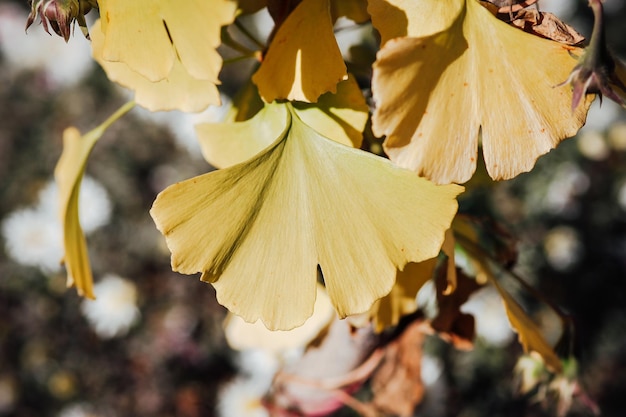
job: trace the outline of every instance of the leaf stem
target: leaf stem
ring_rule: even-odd
[[[504,271],[517,281],[522,287],[536,298],[544,303],[554,311],[558,315],[565,325],[571,323],[572,319],[571,315],[563,310],[555,303],[523,279],[521,276],[510,269],[502,267],[501,269]],[[469,238],[461,233],[455,232],[455,237],[464,248],[471,254],[478,257],[486,258],[499,265],[499,262],[487,251],[477,245]]]
[[[134,107],[136,103],[133,99],[123,105],[110,116],[104,122],[93,130],[100,130],[101,133],[108,129],[113,123],[119,119]]]
[[[239,19],[236,19],[234,23],[241,33],[246,36],[249,40],[259,47],[261,50],[265,49],[266,45],[261,42],[243,25]]]

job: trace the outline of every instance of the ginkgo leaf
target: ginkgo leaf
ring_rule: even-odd
[[[187,274],[203,272],[202,279],[214,285],[219,302],[251,323],[259,319],[270,329],[286,330],[299,326],[313,313],[318,264],[331,300],[340,317],[366,312],[375,300],[387,294],[394,284],[396,271],[408,262],[417,262],[436,256],[457,207],[456,197],[462,188],[454,185],[437,186],[382,158],[337,143],[322,136],[301,121],[290,104],[270,104],[274,117],[285,126],[271,146],[246,162],[181,182],[167,188],[155,200],[151,213],[159,230],[163,233],[172,254],[172,269]]]
[[[357,23],[363,23],[369,20],[370,17],[367,11],[368,4],[368,0],[331,0],[330,4],[331,8],[331,15],[334,21],[340,17],[345,17]]]
[[[373,26],[377,29],[381,36],[381,45],[385,44],[388,40],[399,37],[419,37],[431,35],[450,27],[462,8],[464,0],[450,0],[446,1],[436,0],[369,0],[367,9],[371,17]]]
[[[196,130],[204,157],[209,163],[218,168],[224,168],[247,160],[269,146],[277,138],[284,127],[284,123],[280,121],[273,115],[274,110],[267,106],[251,119],[242,122],[208,123],[196,125]],[[323,136],[349,146],[360,147],[362,140],[362,133],[368,118],[368,107],[355,79],[351,77],[347,80],[339,83],[336,94],[327,93],[321,96],[317,104],[301,103],[293,103],[293,107],[299,118]],[[244,96],[250,98],[250,93],[245,89]]]
[[[63,227],[64,261],[67,271],[67,287],[75,284],[78,294],[94,299],[93,286],[93,279],[87,251],[86,240],[79,222],[79,197],[80,185],[83,177],[87,159],[94,145],[110,125],[133,107],[134,103],[130,102],[123,106],[103,123],[83,136],[75,127],[69,127],[63,133],[63,151],[55,169],[55,177],[59,190],[60,214]]]
[[[103,56],[103,48],[105,39],[100,26],[100,19],[91,27],[92,51],[93,57],[104,69],[109,79],[135,91],[135,102],[151,111],[157,111],[178,109],[183,111],[194,112],[201,111],[211,104],[219,104],[219,92],[213,80],[202,80],[191,77],[185,70],[179,61],[174,61],[171,70],[163,80],[152,82],[133,70],[125,62],[113,62],[105,60]]]
[[[196,131],[204,158],[212,165],[217,168],[225,168],[246,161],[266,148],[275,141],[278,136],[284,131],[285,125],[284,120],[277,118],[273,107],[266,106],[251,119],[240,122],[206,123],[196,125]]]
[[[390,293],[376,302],[372,308],[371,313],[376,331],[380,332],[389,327],[397,325],[402,317],[416,311],[418,306],[416,299],[417,294],[424,284],[432,278],[434,270],[437,264],[437,256],[418,263],[408,263],[402,271],[397,271],[396,281]]]
[[[563,368],[560,360],[552,348],[544,338],[540,329],[530,317],[526,313],[513,297],[505,290],[491,274],[488,274],[490,281],[496,288],[500,294],[506,309],[507,315],[512,326],[518,334],[520,342],[526,352],[534,351],[541,355],[547,365],[555,371],[558,372]]]
[[[335,92],[337,84],[347,77],[347,70],[334,35],[330,7],[330,0],[303,0],[281,25],[272,41],[260,67],[252,78],[258,87],[261,96],[267,103],[280,99],[316,102],[320,95],[327,92]]]
[[[572,112],[570,106],[572,94],[568,87],[555,87],[565,79],[576,63],[572,54],[580,53],[578,49],[534,36],[509,26],[495,17],[475,0],[464,0],[465,5],[452,25],[442,32],[419,38],[398,38],[389,40],[378,54],[371,86],[377,106],[372,119],[373,132],[378,136],[387,135],[384,146],[390,158],[401,166],[412,169],[438,183],[466,182],[475,170],[480,133],[485,164],[489,175],[495,179],[508,179],[531,169],[538,157],[552,149],[563,139],[574,135],[584,123],[587,110],[593,98],[589,97],[584,105]]]
[[[231,347],[238,350],[253,349],[263,349],[275,352],[283,352],[289,349],[306,347],[322,331],[327,328],[335,317],[335,311],[322,285],[318,284],[313,314],[302,326],[288,331],[270,331],[259,321],[252,323],[247,323],[239,316],[230,314],[225,321],[225,337]]]
[[[220,97],[216,86],[219,82],[218,75],[222,65],[222,58],[215,49],[220,45],[221,27],[233,21],[237,6],[236,2],[229,0],[174,2],[166,0],[138,0],[134,1],[100,0],[101,28],[91,29],[98,33],[94,38],[94,57],[102,66],[110,79],[135,91],[137,103],[152,111],[177,109],[193,112],[201,111],[210,105],[220,105]]]
[[[357,148],[361,147],[363,132],[369,116],[369,108],[357,83],[353,76],[349,75],[348,79],[339,83],[335,94],[327,93],[321,96],[316,104],[312,104],[297,102],[292,104],[300,119],[322,135],[343,144]]]
[[[131,69],[149,80],[154,82],[166,79],[172,70],[175,62],[179,61],[186,72],[193,78],[217,82],[222,61],[220,56],[215,49],[221,44],[220,35],[221,27],[233,21],[237,7],[237,2],[230,0],[172,2],[168,0],[99,0],[100,13],[103,18],[102,29],[105,38],[102,56],[106,61],[123,62]]]

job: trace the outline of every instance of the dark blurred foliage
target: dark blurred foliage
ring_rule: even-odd
[[[115,207],[112,221],[88,239],[95,275],[112,272],[131,279],[138,287],[141,322],[126,336],[103,341],[95,335],[80,311],[81,301],[72,290],[66,291],[64,274],[48,277],[35,268],[19,266],[0,251],[0,385],[9,386],[14,396],[10,408],[0,411],[0,416],[31,417],[54,416],[66,405],[77,402],[92,404],[100,416],[213,416],[218,388],[236,373],[233,356],[225,342],[220,324],[226,312],[217,303],[211,286],[170,271],[168,251],[147,213],[156,194],[166,185],[209,170],[209,166],[176,147],[171,132],[131,114],[118,121],[97,144],[86,171],[105,186]],[[502,184],[481,184],[460,202],[463,212],[493,216],[520,239],[524,271],[529,272],[529,282],[571,315],[576,328],[571,336],[574,356],[579,360],[582,388],[597,402],[604,416],[618,417],[626,414],[626,212],[616,204],[616,190],[626,178],[626,151],[613,150],[603,161],[588,160],[577,151],[576,139],[569,140],[541,159],[534,171]],[[66,126],[75,125],[84,132],[100,123],[124,102],[99,69],[94,69],[77,87],[52,93],[40,73],[28,72],[12,77],[0,57],[0,219],[17,208],[33,204],[38,190],[50,179],[61,150],[61,133]],[[530,396],[517,394],[512,371],[521,349],[517,342],[502,350],[478,342],[473,352],[461,352],[433,336],[424,348],[444,362],[444,376],[429,390],[415,414],[421,416],[554,416],[554,410],[532,402]],[[576,212],[556,213],[527,207],[533,193],[544,193],[557,165],[565,160],[575,163],[590,179],[588,190],[575,198]],[[578,232],[585,247],[574,268],[557,270],[546,259],[542,244],[549,229],[565,224]],[[626,5],[620,6],[607,17],[608,41],[619,56],[626,57]],[[585,0],[577,2],[576,19],[580,31],[589,35],[593,19]],[[527,307],[539,311],[540,302],[528,294],[517,293]],[[233,89],[238,71],[225,71],[227,91]],[[576,405],[568,416],[591,416],[587,408]],[[180,312],[173,326],[165,323],[172,312]],[[347,408],[336,415],[354,415]]]

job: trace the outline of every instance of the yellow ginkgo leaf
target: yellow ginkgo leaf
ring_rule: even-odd
[[[321,94],[328,92],[335,92],[337,84],[347,77],[347,70],[334,35],[330,7],[330,0],[303,0],[282,24],[273,39],[260,67],[252,79],[257,84],[261,97],[268,103],[278,99],[284,99],[311,102],[316,102]]]
[[[322,135],[343,144],[357,148],[361,147],[363,132],[369,116],[369,108],[361,91],[354,77],[349,75],[348,79],[337,84],[337,94],[327,93],[321,96],[316,104],[311,104],[298,102],[293,105],[300,119]]]
[[[135,102],[151,111],[157,111],[178,109],[183,111],[196,112],[204,110],[209,104],[219,104],[219,92],[213,80],[205,80],[193,78],[185,70],[179,61],[174,61],[171,70],[163,80],[152,82],[133,70],[124,62],[113,62],[105,60],[103,56],[103,48],[105,40],[100,24],[101,20],[98,20],[91,29],[92,49],[93,57],[104,69],[109,79],[135,91]]]
[[[191,77],[217,83],[222,61],[220,56],[215,49],[221,44],[221,27],[233,21],[237,7],[237,2],[230,0],[193,1],[175,2],[168,0],[99,0],[100,14],[103,18],[102,29],[105,38],[102,57],[106,61],[123,62],[131,69],[152,82],[161,81],[168,77],[174,66],[177,60]]]
[[[573,112],[571,108],[572,94],[567,86],[557,87],[568,75],[576,63],[574,56],[579,50],[523,32],[500,21],[475,0],[464,0],[465,5],[452,25],[444,31],[421,38],[398,38],[388,41],[377,56],[372,83],[373,92],[377,107],[373,115],[372,125],[375,135],[387,135],[384,146],[390,158],[401,166],[412,169],[438,183],[466,182],[475,170],[480,133],[485,164],[489,175],[495,179],[508,179],[531,169],[537,158],[552,149],[563,139],[574,135],[584,123],[587,110],[593,97]]]
[[[274,108],[266,106],[251,119],[239,122],[205,123],[196,125],[196,131],[203,155],[207,162],[217,168],[225,168],[246,161],[266,148],[276,140],[285,129],[285,121],[276,117]]]
[[[224,168],[247,160],[269,146],[277,138],[284,127],[284,123],[277,120],[271,107],[265,107],[256,117],[242,122],[208,123],[196,125],[196,130],[204,157],[209,163],[218,168]],[[339,83],[336,94],[327,93],[321,96],[317,104],[301,103],[293,103],[293,107],[299,118],[323,136],[352,147],[361,147],[362,133],[368,118],[368,106],[353,76],[345,81]],[[246,87],[243,91],[243,96],[249,99],[245,102],[256,102]],[[232,119],[245,108],[233,113]]]
[[[397,271],[396,282],[390,293],[376,302],[372,308],[371,313],[376,331],[380,332],[389,327],[397,325],[402,317],[408,314],[415,312],[418,306],[416,299],[417,294],[424,284],[433,277],[433,273],[438,261],[436,257],[417,263],[408,263],[402,271]]]
[[[559,372],[562,368],[561,362],[553,349],[544,338],[540,329],[530,317],[526,313],[513,297],[505,290],[491,274],[488,274],[491,283],[495,286],[503,300],[509,320],[513,329],[518,333],[519,340],[523,347],[525,352],[530,352],[534,351],[541,355],[547,365],[554,371]]]
[[[249,322],[260,320],[270,329],[286,330],[299,326],[312,314],[315,297],[318,265],[322,273],[331,302],[341,317],[366,312],[375,300],[387,294],[395,282],[396,271],[408,262],[417,262],[436,256],[457,208],[456,197],[462,188],[454,185],[437,186],[382,158],[345,146],[323,137],[300,120],[290,104],[269,104],[272,113],[285,127],[270,147],[244,163],[203,175],[168,187],[155,200],[151,213],[159,230],[163,233],[172,254],[172,266],[175,271],[188,274],[203,272],[202,279],[214,285],[219,302]]]
[[[224,323],[226,339],[231,347],[238,350],[253,349],[263,349],[274,352],[283,352],[289,349],[305,347],[330,325],[331,321],[336,317],[334,309],[322,285],[318,284],[313,314],[302,326],[288,331],[270,331],[259,321],[252,323],[247,323],[239,316],[232,314],[228,316]]]
[[[371,17],[373,26],[377,29],[381,36],[381,44],[384,45],[388,40],[399,37],[423,37],[439,32],[451,26],[463,6],[464,0],[450,0],[446,1],[436,0],[369,0],[367,9]]]
[[[330,7],[331,5],[331,15],[334,21],[340,17],[345,17],[357,23],[363,23],[368,21],[370,17],[367,11],[368,4],[368,0],[331,0]]]
[[[133,107],[135,103],[131,102],[123,106],[101,125],[82,136],[77,128],[71,127],[66,129],[63,134],[63,151],[55,169],[55,177],[59,190],[60,212],[63,227],[64,259],[67,271],[67,281],[68,287],[75,284],[78,294],[94,299],[93,286],[93,279],[87,251],[86,241],[79,220],[79,193],[87,159],[94,145],[110,125]]]

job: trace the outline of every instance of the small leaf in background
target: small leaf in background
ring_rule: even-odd
[[[547,366],[556,372],[560,372],[562,368],[561,362],[551,346],[547,343],[542,334],[540,329],[532,320],[512,296],[499,284],[497,280],[492,274],[488,274],[491,283],[495,286],[503,300],[507,313],[507,315],[513,328],[518,334],[519,340],[526,352],[536,351],[544,360]]]
[[[212,165],[218,168],[225,168],[248,160],[271,145],[285,130],[285,120],[276,116],[276,111],[274,107],[266,106],[252,118],[241,122],[207,123],[196,125],[196,131],[204,158]]]
[[[197,79],[189,75],[179,61],[174,61],[170,70],[164,78],[158,81],[151,81],[129,67],[126,63],[119,61],[108,61],[103,58],[104,47],[106,39],[101,30],[100,19],[91,28],[92,52],[94,58],[103,68],[109,79],[135,92],[135,101],[140,105],[152,111],[172,110],[177,109],[190,112],[195,112],[203,110],[210,104],[219,104],[219,93],[214,80]]]
[[[86,242],[79,220],[79,196],[80,186],[84,173],[87,160],[94,145],[110,125],[133,107],[135,103],[131,102],[123,106],[101,125],[82,136],[77,128],[69,127],[63,133],[63,151],[55,169],[55,177],[59,190],[60,213],[63,226],[64,260],[67,270],[67,287],[75,285],[79,295],[83,295],[89,298],[94,298],[93,287],[93,279],[87,251]]]
[[[237,3],[229,0],[216,0],[209,2],[172,2],[165,0],[139,0],[131,2],[116,0],[100,0],[101,22],[98,44],[94,49],[94,56],[104,68],[110,79],[136,91],[138,103],[152,111],[177,109],[196,112],[203,110],[210,105],[220,105],[220,97],[216,86],[219,82],[218,76],[223,60],[216,50],[221,42],[220,37],[221,27],[234,21]]]
[[[418,262],[436,256],[443,241],[443,236],[457,210],[456,196],[463,188],[456,186],[437,186],[381,158],[337,143],[322,136],[302,121],[289,104],[271,104],[274,117],[285,124],[285,128],[270,147],[246,162],[170,186],[158,196],[151,211],[158,228],[164,235],[171,252],[173,270],[188,274],[203,272],[202,279],[215,285],[219,302],[249,322],[261,319],[268,328],[286,330],[299,326],[313,313],[318,264],[330,298],[340,317],[366,312],[377,299],[389,293],[395,281],[396,271],[408,262]]]
[[[363,137],[363,131],[369,116],[369,108],[361,91],[354,77],[350,75],[348,79],[339,83],[335,94],[331,93],[324,93],[315,104],[297,102],[293,103],[294,108],[301,120],[323,136],[348,146],[360,148]]]
[[[460,308],[476,290],[480,289],[482,286],[473,279],[466,276],[461,270],[455,271],[457,282],[457,287],[455,291],[447,295],[443,293],[448,287],[447,268],[441,268],[435,281],[438,307],[438,314],[431,322],[431,326],[442,338],[451,342],[456,348],[466,350],[472,348],[475,334],[474,318],[472,315],[461,312]]]
[[[556,146],[560,141],[575,134],[584,123],[587,110],[593,98],[589,97],[575,112],[570,111],[572,94],[567,88],[554,87],[564,80],[575,64],[572,54],[580,53],[578,49],[525,33],[502,22],[474,0],[466,0],[465,6],[449,28],[435,34],[418,38],[410,37],[391,39],[378,53],[372,81],[372,90],[377,106],[372,119],[372,130],[377,136],[387,135],[384,146],[391,160],[438,183],[463,182],[469,180],[476,168],[479,136],[487,170],[493,179],[508,179],[531,169],[537,158]]]
[[[433,277],[433,273],[437,264],[437,257],[436,257],[417,263],[412,262],[407,264],[402,271],[397,271],[396,281],[390,293],[376,302],[372,308],[370,313],[372,317],[376,332],[381,332],[385,329],[397,325],[402,317],[411,313],[415,312],[418,307],[416,299],[417,294],[424,284]]]
[[[323,93],[336,91],[337,84],[347,78],[347,70],[333,32],[333,24],[330,9],[330,0],[303,0],[280,26],[273,39],[258,71],[253,75],[252,79],[258,87],[261,97],[267,102],[282,99],[310,102],[316,102]]]
[[[251,119],[239,122],[209,123],[196,125],[196,130],[205,159],[216,168],[224,168],[247,160],[269,146],[280,134],[284,128],[284,122],[276,119],[270,107],[266,107]],[[368,118],[368,107],[354,77],[338,84],[337,94],[325,93],[316,104],[300,103],[293,103],[294,109],[299,118],[323,136],[348,146],[359,148],[362,141],[362,133]],[[249,87],[242,91],[244,96],[250,98],[255,96]],[[239,113],[246,112],[246,107],[240,107],[233,113],[235,120]]]

